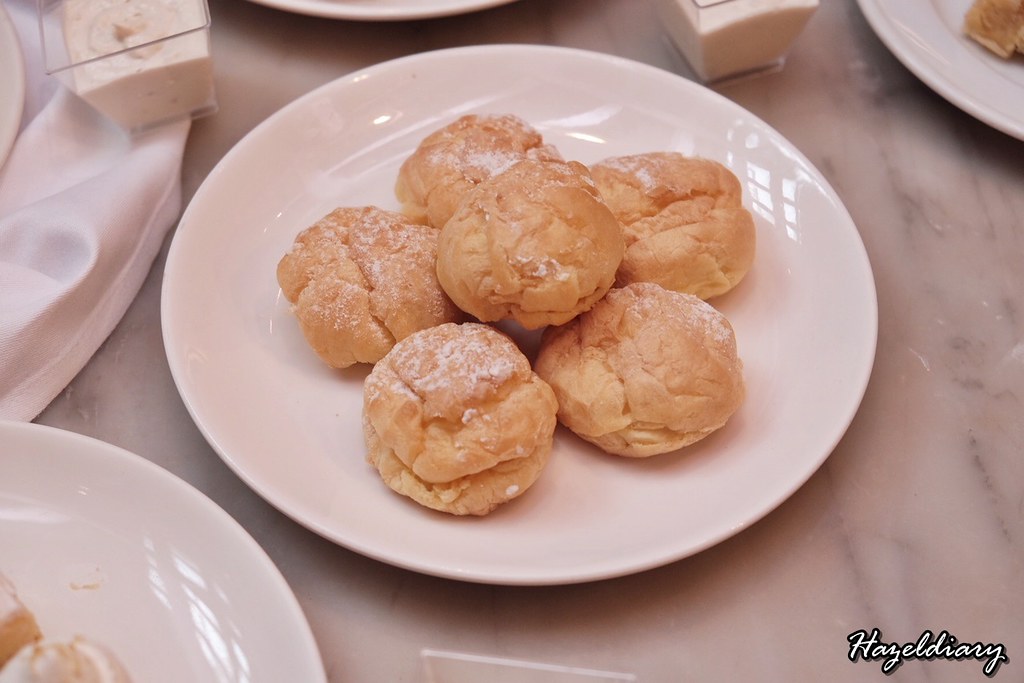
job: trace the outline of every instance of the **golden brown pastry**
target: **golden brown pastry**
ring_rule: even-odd
[[[457,306],[485,322],[512,319],[528,329],[566,322],[601,299],[613,283],[624,249],[621,227],[599,195],[585,166],[576,162],[525,160],[471,189],[457,211],[440,231],[437,262],[438,281]]]
[[[76,636],[67,641],[42,642],[25,647],[0,672],[0,683],[131,683],[131,678],[118,658],[105,646],[81,636]]]
[[[626,248],[617,276],[617,285],[639,282],[655,282],[668,289],[693,294],[705,300],[723,294],[736,286],[748,271],[754,259],[756,236],[752,217],[742,204],[742,189],[736,176],[720,163],[675,152],[655,152],[607,159],[590,167],[593,178],[606,203],[623,226]]]
[[[527,359],[505,334],[480,323],[446,324],[415,333],[398,343],[373,369],[365,381],[363,421],[368,459],[391,489],[427,507],[456,515],[483,515],[526,491],[537,479],[548,460],[553,441],[557,406],[552,390],[533,372]]]
[[[400,168],[395,191],[405,213],[417,222],[425,222],[440,229],[451,216],[467,191],[477,184],[505,170],[524,158],[560,159],[558,152],[544,142],[540,133],[520,118],[510,115],[466,115],[427,136]]]
[[[278,281],[297,318],[308,343],[321,358],[332,367],[343,368],[356,363],[374,363],[386,354],[397,341],[418,330],[445,322],[461,320],[463,316],[441,289],[437,281],[435,267],[438,232],[428,226],[414,223],[399,213],[371,207],[337,209],[298,235],[291,249],[280,261],[277,268]]]
[[[653,283],[635,283],[612,291],[589,311],[565,326],[545,329],[534,370],[551,385],[559,402],[558,419],[577,435],[608,452],[622,456],[645,457],[678,449],[700,440],[725,425],[744,399],[745,387],[733,329],[725,316],[694,295],[671,291]]]
[[[20,600],[12,583],[0,573],[0,668],[22,648],[40,639],[41,634],[34,616]]]
[[[1016,52],[1024,53],[1024,0],[975,0],[965,16],[964,31],[968,36],[1002,58],[1010,58]]]

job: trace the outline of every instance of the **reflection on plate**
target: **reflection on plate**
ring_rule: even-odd
[[[236,683],[327,680],[311,631],[290,589],[264,552],[226,513],[189,485],[148,461],[95,439],[35,424],[0,422],[0,572],[10,578],[47,637],[60,641],[81,634],[109,645],[136,681],[214,681]]]
[[[0,93],[4,93],[0,98],[0,168],[4,164],[19,130],[23,111],[25,92],[25,78],[23,57],[18,36],[5,7],[0,3]]]
[[[472,581],[513,584],[569,583],[631,573],[692,554],[738,532],[770,511],[803,483],[827,457],[853,418],[867,383],[876,341],[876,302],[872,274],[858,232],[838,198],[808,161],[775,131],[727,99],[665,71],[602,54],[539,46],[487,46],[438,51],[385,63],[332,82],[289,105],[253,130],[214,169],[187,208],[171,248],[165,272],[162,315],[165,345],[173,376],[192,416],[216,451],[245,482],[286,514],[333,541],[377,559],[422,572]],[[516,113],[533,124],[568,157],[589,163],[610,155],[670,149],[722,160],[740,177],[757,222],[760,254],[742,286],[716,302],[735,324],[750,395],[726,429],[690,449],[641,461],[604,456],[565,431],[558,433],[550,465],[529,493],[482,519],[460,519],[427,510],[390,492],[365,462],[360,422],[363,369],[331,372],[308,349],[276,285],[275,266],[298,232],[338,205],[375,205],[398,209],[391,190],[400,163],[430,131],[467,112]]]
[[[257,3],[283,10],[308,15],[339,19],[366,21],[393,21],[432,18],[468,13],[514,2],[516,0],[252,0]]]
[[[937,93],[959,108],[983,122],[1018,139],[1024,140],[1024,58],[1017,56],[1009,60],[997,56],[964,35],[962,28],[964,17],[971,4],[971,0],[858,0],[862,11],[871,26],[880,39],[907,68]]]

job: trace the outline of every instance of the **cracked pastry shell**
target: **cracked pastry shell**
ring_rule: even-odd
[[[593,179],[606,203],[622,225],[626,244],[625,252],[615,283],[620,286],[634,282],[654,282],[668,289],[692,294],[707,299],[726,293],[737,285],[747,273],[754,260],[756,237],[753,217],[742,204],[742,190],[738,179],[729,169],[716,161],[670,152],[653,152],[610,158],[590,166]]]
[[[745,398],[745,387],[733,329],[725,317],[706,302],[693,295],[671,291],[652,283],[636,283],[612,291],[590,310],[565,326],[548,328],[543,334],[534,369],[552,387],[559,402],[558,419],[575,434],[614,455],[644,457],[676,450],[700,440],[724,426]]]
[[[460,324],[449,323],[418,332],[399,342],[373,369],[364,383],[363,425],[369,463],[377,469],[387,487],[429,508],[456,515],[485,515],[499,505],[523,494],[538,479],[548,460],[552,448],[557,406],[552,389],[534,373],[528,360],[508,336],[489,326],[473,322]]]
[[[308,343],[321,359],[332,367],[343,368],[358,363],[374,363],[386,354],[397,341],[418,330],[446,322],[460,321],[464,317],[439,286],[435,272],[437,231],[431,227],[413,222],[401,214],[371,206],[338,208],[299,234],[277,266],[277,279]]]
[[[529,330],[566,322],[598,302],[612,286],[624,249],[621,226],[601,199],[586,167],[578,162],[524,160],[472,189],[451,219],[442,227],[438,245],[437,274],[442,287],[458,307],[482,321],[513,320]]]
[[[440,229],[453,214],[467,192],[479,183],[500,173],[525,158],[560,159],[559,153],[551,146],[545,144],[540,133],[519,117],[507,114],[473,115],[463,116],[425,137],[414,151],[400,166],[394,192],[402,205],[402,211],[416,222],[424,222]]]

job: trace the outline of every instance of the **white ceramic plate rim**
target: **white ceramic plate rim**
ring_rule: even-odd
[[[20,41],[11,19],[4,6],[0,3],[0,84],[8,84],[5,94],[0,100],[0,169],[4,165],[19,131],[23,112],[26,86],[24,60],[21,50]]]
[[[831,453],[857,411],[873,364],[877,327],[877,305],[870,265],[855,226],[829,184],[793,146],[753,115],[712,91],[659,69],[606,55],[565,48],[502,45],[444,50],[384,63],[330,83],[288,105],[249,133],[212,171],[185,212],[168,254],[162,297],[163,333],[170,369],[188,410],[216,452],[260,495],[305,526],[346,547],[397,566],[463,580],[505,584],[558,584],[613,577],[661,565],[700,551],[746,528],[791,495]],[[398,164],[428,131],[457,114],[489,108],[523,114],[569,157],[633,151],[632,144],[653,144],[739,163],[749,191],[758,193],[759,260],[745,282],[725,299],[748,368],[748,401],[726,429],[682,453],[635,462],[591,452],[574,436],[560,431],[549,468],[528,494],[481,520],[456,519],[421,508],[387,490],[365,462],[359,419],[363,369],[332,375],[307,349],[273,279],[274,266],[300,229],[350,197],[396,209],[389,189]],[[790,362],[800,354],[791,399],[777,414],[783,423],[757,435],[755,449],[778,461],[741,453],[762,423],[772,387],[778,388],[774,357]],[[793,299],[791,314],[811,330],[771,330],[751,348],[752,322],[767,314],[774,296]],[[779,254],[813,249],[814,259],[788,264]],[[650,537],[626,526],[647,524]],[[575,519],[591,512],[607,522]],[[678,479],[660,479],[658,472],[675,472]],[[707,500],[699,491],[717,491]]]
[[[208,680],[276,683],[281,680],[327,681],[313,634],[291,589],[265,552],[233,518],[198,490],[157,465],[113,445],[83,435],[38,424],[0,421],[0,443],[4,444],[0,474],[0,539],[37,539],[11,547],[0,541],[0,568],[35,615],[46,639],[60,640],[80,634],[105,644],[123,660],[135,680]],[[203,653],[202,643],[224,643],[219,659]],[[173,597],[183,593],[193,596],[186,602]],[[200,612],[208,617],[201,626],[196,617]]]
[[[962,110],[990,126],[1024,141],[1024,60],[1019,55],[1007,61],[991,53],[965,36],[961,30],[962,20],[971,4],[971,0],[858,0],[861,10],[878,37],[907,68],[937,93]]]
[[[516,0],[316,0],[252,0],[259,4],[296,13],[329,18],[362,21],[400,21],[443,17],[477,11],[511,3]]]

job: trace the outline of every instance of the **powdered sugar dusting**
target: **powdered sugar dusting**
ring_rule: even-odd
[[[319,328],[339,331],[351,329],[365,312],[365,305],[359,306],[359,300],[365,291],[361,283],[344,277],[336,271],[326,269],[317,274],[301,294],[293,310],[305,322]]]
[[[486,177],[492,177],[503,172],[524,158],[523,153],[513,152],[504,152],[500,150],[476,150],[466,156],[462,160],[467,167],[483,172]]]
[[[409,159],[415,165],[422,164],[423,170],[438,169],[462,175],[474,184],[503,173],[520,160],[536,156],[544,158],[556,156],[557,152],[552,148],[543,144],[542,136],[533,127],[515,115],[467,115],[440,129],[426,138],[419,149],[419,158],[415,155]]]
[[[602,167],[632,176],[639,182],[644,192],[650,192],[658,187],[666,172],[667,165],[661,157],[654,155],[627,155],[604,160],[594,167]],[[659,172],[652,173],[655,169]]]
[[[352,222],[349,240],[352,251],[364,272],[376,287],[402,270],[389,269],[390,262],[401,261],[411,264],[417,263],[430,264],[436,249],[436,231],[426,226],[412,223],[399,214],[378,209],[371,208],[361,212]]]
[[[697,332],[706,344],[720,350],[735,348],[735,337],[734,332],[727,318],[710,304],[693,295],[664,289],[652,283],[635,283],[619,291],[633,293],[632,305],[644,320],[669,322],[673,327],[690,329]]]
[[[437,231],[428,226],[415,223],[402,214],[372,206],[338,208],[300,233],[281,263],[282,285],[290,294],[293,311],[314,348],[328,363],[342,367],[357,362],[375,362],[398,340],[417,330],[460,319],[462,315],[440,287],[436,274]]]
[[[498,387],[529,368],[528,362],[507,338],[491,328],[475,323],[460,325],[449,323],[413,334],[397,344],[389,355],[392,367],[404,383],[420,397],[455,390],[474,392],[482,385],[493,388]],[[468,411],[461,416],[464,423],[475,416]]]
[[[719,348],[733,347],[735,343],[734,332],[729,322],[723,314],[706,302],[694,296],[690,301],[688,312],[690,320],[703,332],[705,339],[710,339],[715,346]]]
[[[385,321],[414,319],[417,328],[456,319],[458,314],[437,281],[435,268],[438,231],[428,226],[412,223],[400,215],[384,211],[375,211],[362,216],[357,224],[353,226],[350,249],[354,260],[362,273],[371,296],[374,313]],[[403,330],[393,329],[396,333]]]

